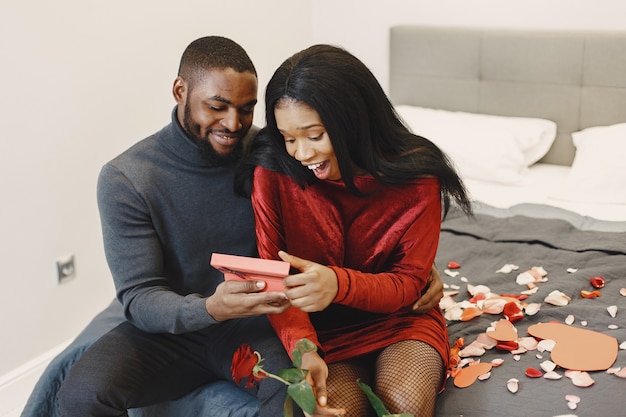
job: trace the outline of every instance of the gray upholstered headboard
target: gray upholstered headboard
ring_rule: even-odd
[[[394,104],[406,104],[457,111],[513,116],[541,117],[555,121],[558,127],[557,140],[541,162],[570,165],[576,152],[571,140],[571,133],[586,127],[626,122],[626,32],[546,31],[410,26],[391,27],[390,40],[390,98]]]

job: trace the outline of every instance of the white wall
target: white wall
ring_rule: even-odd
[[[273,71],[285,57],[309,44],[312,37],[311,20],[291,19],[294,12],[310,17],[310,2],[289,0],[218,2],[202,0],[108,0],[2,1],[0,5],[0,186],[0,330],[0,376],[30,359],[76,335],[115,295],[104,257],[95,196],[96,179],[101,165],[133,143],[167,124],[174,104],[171,91],[181,53],[188,43],[200,36],[218,34],[233,38],[246,48],[258,69],[261,87],[266,84]],[[55,258],[75,253],[77,276],[60,286],[56,281]],[[263,21],[274,21],[274,25],[261,29],[258,24]],[[260,106],[255,119],[262,123],[263,110]]]
[[[3,1],[0,5],[0,133],[0,238],[0,330],[0,375],[74,336],[85,324],[113,298],[113,288],[104,259],[95,200],[95,180],[101,165],[125,148],[167,123],[173,103],[170,90],[182,49],[193,39],[208,34],[221,34],[237,40],[248,50],[259,71],[261,91],[277,65],[290,54],[312,43],[322,42],[343,45],[365,61],[386,88],[388,80],[388,28],[395,23],[418,23],[439,25],[535,28],[609,29],[626,30],[626,2],[619,0],[351,0],[241,0],[236,2],[197,0],[111,0]],[[53,260],[68,253],[76,254],[77,277],[61,285],[56,284]],[[255,120],[262,125],[262,106],[258,107]]]

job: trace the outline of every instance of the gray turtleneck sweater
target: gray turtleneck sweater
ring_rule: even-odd
[[[182,333],[201,329],[217,322],[206,311],[205,300],[223,279],[223,274],[209,265],[212,252],[256,256],[254,221],[250,200],[235,195],[233,191],[234,164],[223,166],[212,166],[201,158],[196,145],[184,132],[177,120],[174,108],[171,123],[155,134],[139,142],[108,163],[102,168],[98,181],[97,195],[103,233],[105,253],[114,281],[118,299],[122,302],[127,319],[137,327],[148,332]],[[256,133],[256,129],[251,129],[250,135]]]

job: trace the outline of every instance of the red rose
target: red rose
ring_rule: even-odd
[[[243,343],[234,354],[231,366],[231,373],[233,378],[237,384],[240,384],[243,379],[247,378],[246,388],[250,388],[254,386],[256,382],[267,377],[263,372],[255,372],[255,368],[259,361],[259,358],[249,345]]]

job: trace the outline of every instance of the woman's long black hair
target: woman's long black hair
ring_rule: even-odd
[[[403,184],[422,177],[436,177],[440,183],[445,216],[453,199],[468,216],[472,214],[471,203],[461,180],[446,155],[430,141],[411,132],[400,119],[382,88],[370,70],[358,59],[344,49],[328,45],[314,45],[288,58],[275,72],[268,84],[265,92],[266,126],[251,143],[237,179],[239,191],[243,190],[242,181],[250,178],[254,166],[258,165],[287,174],[303,187],[316,180],[312,172],[287,153],[282,134],[278,131],[274,110],[281,100],[288,99],[305,103],[316,111],[325,127],[337,158],[342,178],[348,190],[355,195],[363,195],[354,182],[355,166],[366,171],[383,184]]]

